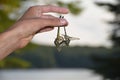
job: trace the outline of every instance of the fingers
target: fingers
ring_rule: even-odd
[[[49,5],[45,5],[41,6],[36,6],[36,7],[41,9],[42,13],[53,12],[64,14],[66,14],[70,11],[66,8],[60,7]]]
[[[36,5],[38,6],[33,6],[29,8],[21,18],[22,19],[27,18],[31,18],[42,17],[40,16],[44,13],[52,12],[64,14],[66,14],[70,11],[66,8],[60,7],[47,5],[42,5],[44,6]]]
[[[53,27],[59,26],[63,26],[68,25],[68,23],[65,19],[55,18],[51,18],[45,19],[46,18],[39,20],[41,21],[43,26],[55,26]]]
[[[43,32],[51,30],[55,27],[65,26],[69,23],[64,19],[56,18],[41,18],[43,19],[39,18],[35,18],[37,19],[28,20],[30,21],[26,23],[29,23],[27,25],[31,30],[32,28],[32,32],[36,33],[37,31],[37,33],[43,31],[41,32],[45,31]]]

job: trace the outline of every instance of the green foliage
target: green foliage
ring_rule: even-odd
[[[18,68],[28,68],[32,65],[30,63],[24,60],[14,57],[10,57],[8,58],[4,59],[6,60],[0,61],[0,68],[8,69],[11,68],[15,68],[13,69]]]
[[[109,56],[112,50],[101,47],[96,47],[98,48],[92,47],[78,47],[80,46],[65,48],[60,52],[59,53],[55,47],[43,46],[41,46],[37,48],[36,49],[23,52],[23,54],[13,54],[9,56],[13,57],[17,57],[27,61],[27,62],[31,63],[31,68],[47,68],[62,67],[79,67],[77,68],[82,67],[80,66],[84,64],[81,62],[87,61],[85,62],[87,63],[84,63],[86,65],[83,65],[88,67],[88,62],[89,64],[89,65],[93,66],[93,64],[90,64],[89,61],[91,61],[91,55],[95,54],[98,55],[102,55],[104,56],[109,54]]]
[[[81,4],[77,1],[65,3],[60,1],[57,2],[58,5],[63,7],[67,7],[73,15],[77,15],[80,14],[80,13],[82,10],[80,6],[78,5]]]
[[[10,0],[0,0],[0,32],[3,32],[4,31],[9,27],[16,21],[14,20],[13,20],[9,17],[10,13],[14,11],[15,10],[20,7],[20,0],[14,0],[16,1]]]
[[[12,12],[10,11],[15,11],[13,10],[20,7],[20,4],[21,0],[14,0],[16,1],[10,0],[0,0],[1,10],[7,13],[8,14]]]
[[[118,79],[119,80],[120,78],[120,73],[119,75],[120,71],[120,49],[118,48],[112,48],[114,49],[110,52],[113,53],[106,56],[107,57],[99,56],[93,56],[94,64],[95,62],[97,66],[96,67],[94,70],[95,70],[95,72],[103,76],[104,78],[104,80],[108,80],[106,79],[113,80],[117,80]]]

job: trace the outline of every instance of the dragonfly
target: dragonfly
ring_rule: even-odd
[[[66,30],[65,26],[63,27],[64,29],[64,34],[61,35],[60,32],[60,27],[58,27],[57,34],[57,36],[54,42],[54,44],[55,44],[58,51],[61,51],[62,47],[67,46],[69,46],[71,40],[79,40],[79,38],[73,37],[68,36]],[[64,18],[64,16],[60,16],[59,18]]]
[[[58,51],[61,51],[63,45],[64,46],[63,44],[62,44],[64,40],[64,37],[60,35],[60,27],[58,27],[57,32],[57,36],[55,40],[54,39],[54,44],[55,44]],[[62,16],[58,17],[61,18],[65,18]]]

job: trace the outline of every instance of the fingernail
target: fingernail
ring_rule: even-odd
[[[68,24],[66,23],[68,22],[64,19],[60,19],[61,26],[62,25]]]

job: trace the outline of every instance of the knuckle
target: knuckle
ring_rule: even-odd
[[[28,10],[34,10],[39,6],[32,6],[28,8],[30,9]]]
[[[31,6],[30,8],[29,6],[29,10],[33,10],[35,6]]]

